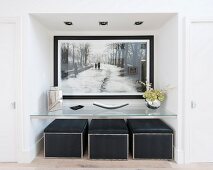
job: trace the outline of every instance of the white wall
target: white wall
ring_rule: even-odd
[[[180,156],[183,152],[182,146],[179,140],[182,136],[179,132],[179,115],[181,114],[179,111],[178,97],[179,89],[180,88],[178,83],[179,81],[179,68],[179,55],[179,46],[178,42],[179,36],[179,18],[178,16],[174,16],[173,18],[168,21],[165,25],[160,28],[157,35],[156,58],[155,60],[156,64],[156,88],[164,89],[168,86],[171,87],[167,90],[167,94],[165,102],[163,103],[161,107],[163,107],[168,110],[178,115],[177,119],[162,119],[166,122],[174,129],[175,137],[175,160],[178,161],[182,161],[180,157]]]
[[[155,70],[156,68],[156,87],[159,88],[163,89],[164,88],[168,85],[172,87],[172,89],[168,90],[167,97],[168,100],[166,100],[163,106],[169,110],[175,112],[179,111],[178,110],[177,98],[178,90],[178,16],[176,16],[171,19],[163,26],[159,29],[156,39],[157,39],[156,54],[155,60],[156,64]]]
[[[38,145],[42,137],[42,131],[48,122],[37,120],[30,120],[30,114],[35,113],[47,113],[47,91],[52,84],[51,76],[51,64],[50,66],[51,57],[49,51],[50,44],[50,40],[48,32],[45,27],[44,27],[32,17],[26,17],[27,25],[23,28],[26,32],[23,38],[24,53],[23,58],[23,99],[23,119],[24,119],[23,131],[23,136],[22,144],[23,142],[22,150],[23,154],[22,156],[25,160],[21,159],[20,161],[25,162],[31,161],[37,153],[38,149]]]
[[[1,13],[11,16],[11,15],[24,14],[33,12],[38,13],[42,12],[47,13],[61,13],[59,12],[66,13],[88,13],[86,12],[93,13],[143,13],[148,12],[146,13],[159,12],[177,12],[184,13],[187,15],[196,15],[207,16],[212,15],[212,0],[194,0],[193,1],[179,0],[134,0],[134,2],[130,0],[115,0],[117,1],[111,0],[104,1],[94,0],[83,0],[79,1],[73,0],[59,0],[61,1],[55,0],[23,0],[2,0],[0,9]]]
[[[196,0],[192,1],[180,0],[134,0],[134,2],[131,0],[109,0],[105,1],[95,0],[83,0],[79,1],[73,0],[44,0],[46,1],[40,0],[2,0],[0,3],[0,17],[20,17],[22,20],[21,27],[22,25],[22,42],[23,74],[23,111],[24,109],[22,120],[24,122],[21,134],[22,142],[21,150],[24,152],[28,152],[33,149],[37,140],[41,137],[40,134],[44,126],[44,122],[31,122],[29,114],[44,110],[46,109],[44,97],[44,93],[49,87],[52,80],[49,79],[52,71],[52,67],[48,61],[53,60],[48,50],[49,39],[47,31],[43,26],[36,22],[30,23],[28,16],[28,13],[51,13],[83,13],[87,12],[92,13],[142,13],[147,12],[151,13],[162,12],[177,12],[180,14],[179,25],[185,17],[194,16],[207,16],[205,17],[213,16],[213,12],[212,8],[213,4],[213,0]],[[161,83],[157,84],[162,86],[168,82],[177,85],[178,93],[177,91],[171,92],[168,97],[176,104],[172,104],[169,100],[164,107],[178,112],[179,114],[178,119],[181,119],[181,103],[180,105],[181,97],[180,93],[181,91],[181,82],[182,76],[180,73],[181,63],[180,58],[182,58],[182,53],[181,48],[179,45],[178,56],[178,61],[173,59],[179,63],[178,68],[178,73],[176,72],[177,66],[172,72],[173,74],[178,76],[178,80],[174,79],[170,76],[171,79],[167,79],[163,77],[163,72],[161,72],[159,76],[163,78]],[[169,23],[165,28],[159,31],[159,36],[166,35],[166,30],[170,29]],[[169,59],[169,53],[162,51],[161,52],[166,54],[166,56],[161,56],[164,60]],[[31,156],[27,155],[26,157],[22,156],[22,161],[30,160]],[[173,30],[170,30],[171,40],[175,40],[175,36],[171,34]],[[178,125],[177,128],[182,127],[181,122],[178,121]],[[168,49],[171,53],[176,51],[176,49]],[[166,39],[161,40],[165,42],[169,45]],[[179,38],[178,40],[178,44],[182,44]],[[36,24],[36,28],[31,26]],[[174,60],[170,61],[174,65]],[[162,63],[158,68],[162,67]],[[167,71],[170,67],[166,67]],[[40,42],[44,42],[41,45]]]

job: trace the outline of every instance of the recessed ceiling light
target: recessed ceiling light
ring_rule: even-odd
[[[101,21],[100,20],[99,25],[104,26],[108,25],[108,21]]]
[[[133,24],[135,25],[139,25],[143,24],[143,21],[137,21]]]
[[[64,24],[66,25],[70,25],[68,26],[73,25],[73,23],[69,21],[65,21]]]

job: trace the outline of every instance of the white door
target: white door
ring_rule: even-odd
[[[15,62],[16,40],[16,24],[7,22],[0,19],[0,75],[0,129],[0,162],[17,162],[16,153],[16,112],[15,107],[13,102],[15,102],[15,90],[17,89],[15,79]]]
[[[185,125],[190,127],[189,145],[190,153],[190,162],[213,162],[213,22],[203,22],[191,22],[190,26],[189,37],[189,57],[190,61],[188,66],[185,67],[190,68],[188,80],[190,83],[189,89],[190,91],[191,109],[189,110],[188,123],[190,123]]]

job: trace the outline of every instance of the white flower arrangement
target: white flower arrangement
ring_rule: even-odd
[[[154,89],[151,87],[151,83],[145,82],[147,83],[141,82],[143,81],[139,81],[137,82],[143,85],[147,87],[145,88],[148,89],[144,92],[143,96],[147,101],[151,101],[152,102],[156,100],[160,100],[158,101],[163,102],[165,99],[167,90],[163,89]]]

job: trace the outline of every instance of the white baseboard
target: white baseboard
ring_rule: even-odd
[[[22,151],[21,155],[19,157],[18,163],[29,163],[33,161],[43,147],[43,137],[37,141],[28,151]]]
[[[185,163],[184,158],[184,151],[177,148],[174,148],[174,159],[177,164],[184,164]]]

